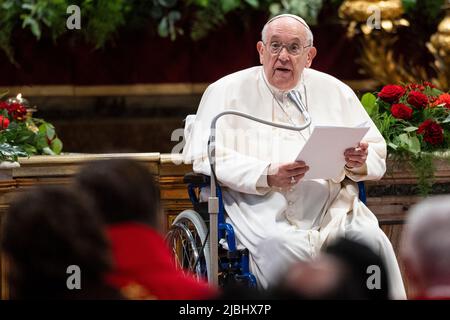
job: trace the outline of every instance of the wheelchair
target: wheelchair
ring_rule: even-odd
[[[173,254],[176,265],[180,268],[194,274],[199,279],[207,279],[212,283],[210,270],[211,262],[209,240],[209,228],[207,227],[209,223],[209,215],[207,202],[200,202],[200,192],[202,188],[210,186],[210,180],[209,176],[193,173],[189,173],[184,176],[183,182],[188,184],[188,191],[189,197],[193,205],[193,209],[188,209],[181,212],[174,220],[166,236],[166,241]],[[219,199],[218,228],[219,249],[218,274],[218,283],[221,287],[231,284],[242,284],[248,287],[256,287],[257,285],[255,276],[249,271],[249,251],[246,249],[237,249],[236,242],[233,226],[225,221],[225,214],[221,189],[219,185],[217,187],[217,195]],[[366,204],[366,192],[364,182],[358,182],[359,197],[362,202]]]
[[[188,191],[189,197],[193,205],[194,210],[189,209],[181,212],[175,219],[172,224],[166,237],[166,240],[173,253],[176,264],[181,268],[189,271],[195,274],[197,278],[207,279],[211,282],[210,275],[211,257],[210,259],[209,234],[209,215],[207,202],[200,202],[200,192],[202,188],[210,186],[210,177],[205,175],[192,173],[189,173],[184,176],[184,183],[188,184]],[[219,286],[225,286],[231,284],[242,284],[248,287],[256,287],[256,279],[249,269],[249,253],[247,249],[238,249],[236,243],[234,230],[232,225],[225,222],[225,212],[222,197],[222,191],[220,186],[217,186],[217,193],[219,200],[219,206],[218,221],[219,257],[218,266]]]

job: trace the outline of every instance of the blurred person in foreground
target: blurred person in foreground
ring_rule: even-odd
[[[78,188],[90,196],[94,202],[99,213],[106,225],[109,238],[111,242],[115,265],[114,270],[107,276],[110,283],[120,289],[124,296],[133,299],[207,299],[214,298],[217,293],[216,289],[212,288],[205,282],[197,279],[192,275],[179,270],[175,265],[173,257],[160,232],[162,224],[162,214],[160,210],[160,198],[159,189],[148,169],[136,161],[128,159],[117,159],[92,162],[83,168],[76,177],[75,182]]]
[[[88,199],[67,188],[43,187],[28,192],[20,196],[11,205],[8,211],[2,235],[1,244],[2,252],[8,264],[8,281],[11,299],[123,299],[119,291],[106,283],[104,278],[106,273],[112,269],[112,260],[108,241],[101,221],[90,205]],[[77,280],[70,281],[71,275],[76,275],[77,271],[68,267],[75,266],[79,267],[79,288],[76,284]]]
[[[401,257],[404,263],[407,277],[414,293],[413,299],[450,299],[450,196],[436,196],[425,200],[414,206],[409,212],[406,225],[402,235],[401,248]]]
[[[338,238],[315,258],[309,261],[295,263],[288,270],[277,286],[273,288],[273,296],[278,298],[308,300],[389,300],[389,290],[386,270],[382,259],[366,245],[358,242],[343,238]],[[371,282],[372,271],[375,265],[378,278]]]

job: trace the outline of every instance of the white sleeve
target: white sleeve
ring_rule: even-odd
[[[216,176],[221,184],[234,190],[240,192],[259,195],[263,195],[270,190],[264,177],[270,164],[268,161],[263,161],[255,157],[242,154],[230,148],[222,147],[218,141],[216,144]],[[229,95],[223,86],[217,86],[213,84],[207,88],[203,96],[194,122],[186,140],[185,150],[183,151],[184,157],[186,163],[193,163],[193,170],[196,172],[210,175],[210,167],[207,154],[207,143],[210,132],[210,124],[215,115],[227,109]],[[218,121],[217,134],[223,136],[226,129],[226,121],[220,119],[220,126]]]
[[[267,169],[270,163],[262,160],[237,153],[233,151],[227,150],[227,155],[216,158],[216,176],[221,184],[236,191],[250,194],[263,195],[270,191],[270,188],[267,184],[267,178],[263,177],[267,175]],[[208,158],[194,161],[193,166],[193,171],[209,175],[211,171]],[[264,178],[266,182],[264,186]]]

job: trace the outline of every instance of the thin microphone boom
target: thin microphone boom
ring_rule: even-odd
[[[293,103],[302,114],[306,123],[310,121],[310,116],[306,108],[306,107],[302,101],[298,91],[294,90],[292,90],[288,92],[287,96]]]
[[[241,117],[264,124],[270,126],[295,131],[300,131],[305,129],[310,126],[311,122],[309,115],[304,107],[305,112],[301,111],[305,119],[305,123],[299,126],[295,125],[294,126],[270,121],[257,118],[249,114],[234,110],[227,110],[218,114],[212,119],[211,124],[210,135],[208,141],[208,159],[211,167],[210,186],[210,196],[208,199],[208,211],[210,215],[210,255],[211,267],[209,271],[208,278],[209,282],[214,285],[218,285],[218,254],[217,250],[218,244],[218,223],[219,203],[219,199],[217,196],[216,182],[217,178],[215,173],[216,135],[216,125],[219,118],[226,115],[233,115]]]

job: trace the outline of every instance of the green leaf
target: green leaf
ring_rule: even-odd
[[[62,142],[59,138],[55,138],[51,143],[51,146],[50,146],[52,150],[55,154],[60,154],[62,150],[63,146]]]
[[[49,140],[53,140],[54,139],[56,134],[55,131],[55,127],[50,123],[43,121],[41,125],[39,127],[39,134],[41,135],[45,135]]]
[[[421,150],[420,142],[418,138],[415,136],[411,137],[410,138],[410,151],[416,154],[418,154]]]
[[[257,0],[245,0],[246,4],[247,3],[254,8],[258,8],[259,6],[259,1]]]
[[[409,138],[408,134],[404,133],[398,136],[398,141],[399,139],[400,143],[407,145],[409,144]]]
[[[436,88],[426,87],[425,86],[425,90],[423,92],[425,95],[430,96],[436,96],[436,97],[442,94],[443,92],[440,90]]]
[[[26,10],[33,11],[35,10],[36,5],[25,3],[23,3],[22,6],[22,8]]]
[[[48,144],[46,136],[42,136],[40,135],[37,139],[35,144],[37,149],[39,150],[43,150],[44,148],[48,148]]]
[[[28,25],[30,28],[30,29],[37,39],[40,39],[41,35],[41,30],[37,21],[33,18],[31,16],[21,15],[22,20],[23,18],[22,28],[26,28]]]
[[[40,124],[38,128],[39,130],[39,134],[42,135],[46,135],[47,130],[46,125],[46,124],[44,121],[41,125]]]
[[[181,19],[181,13],[178,11],[171,11],[170,13],[169,11],[168,18],[171,24],[173,24],[177,21]]]
[[[6,2],[2,3],[2,7],[6,10],[8,10],[12,8],[14,6],[15,2],[16,1],[11,1],[12,0],[8,1],[4,1]]]
[[[26,142],[31,136],[32,138],[32,133],[30,132],[31,133],[26,132],[28,133],[23,133],[18,135],[18,136],[14,141],[15,144],[22,144]]]
[[[281,10],[281,5],[278,3],[272,3],[269,7],[269,12],[270,12],[272,16],[279,14]]]
[[[391,142],[388,142],[387,145],[393,149],[396,150],[398,149],[398,146],[395,144]]]
[[[430,95],[434,96],[438,96],[442,94],[443,92],[436,88],[432,88],[430,94]]]
[[[416,135],[412,137],[405,133],[398,135],[398,140],[400,141],[401,145],[401,147],[405,148],[406,150],[415,154],[419,153],[421,149],[420,146],[420,142]]]
[[[412,126],[408,127],[407,127],[403,129],[404,131],[408,132],[412,132],[417,130],[419,128]]]
[[[427,196],[432,189],[432,186],[434,178],[435,166],[433,160],[433,156],[430,154],[419,153],[416,157],[411,157],[410,162],[413,167],[418,179],[417,185],[419,189],[419,193],[423,196]]]
[[[53,126],[53,125],[47,123],[45,124],[46,128],[46,135],[49,140],[51,140],[55,138],[55,130]]]
[[[169,34],[169,25],[167,17],[163,17],[165,18],[162,18],[158,26],[158,34],[162,37],[167,37]]]
[[[207,7],[209,3],[209,0],[195,0],[194,3],[199,6],[202,7]]]
[[[376,96],[371,93],[367,93],[363,95],[361,99],[361,103],[369,115],[371,116],[377,113],[378,111],[378,107],[376,103],[377,99]]]
[[[234,10],[240,6],[240,1],[238,0],[222,0],[221,3],[223,12],[226,13],[227,13]]]
[[[37,149],[33,146],[29,144],[24,144],[22,147],[28,155],[33,155],[38,153]]]
[[[414,8],[416,4],[416,1],[418,0],[402,0],[402,5],[405,11],[407,12]]]
[[[176,38],[177,34],[177,30],[178,30],[175,25],[176,21],[178,21],[181,17],[181,13],[177,11],[170,11],[167,17],[169,25],[169,32],[171,40],[174,41]]]
[[[43,154],[48,155],[55,155],[55,153],[49,148],[51,147],[44,147],[43,150],[42,148]]]
[[[449,117],[448,115],[446,119],[442,121],[442,123],[446,123],[450,122],[450,114]]]
[[[18,156],[19,157],[27,157],[28,155],[23,149],[17,146],[14,146],[8,143],[3,143],[1,144],[0,145],[0,161],[17,161]]]
[[[421,0],[423,1],[418,1],[416,8],[421,11],[420,13],[422,17],[429,19],[431,21],[436,21],[436,19],[442,12],[442,7],[446,1],[447,0],[437,0],[429,1]]]

